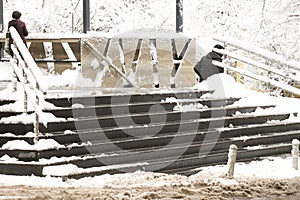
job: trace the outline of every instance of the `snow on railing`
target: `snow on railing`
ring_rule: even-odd
[[[41,79],[42,75],[39,69],[31,55],[29,51],[23,42],[20,36],[14,27],[12,27],[9,29],[14,42],[11,46],[14,56],[17,60],[13,67],[15,73],[19,79],[20,82],[23,87],[24,91],[24,112],[27,112],[27,100],[28,98],[33,107],[35,115],[34,129],[35,135],[35,142],[39,141],[39,117],[42,113],[42,108],[40,107],[40,103],[44,102],[43,94],[46,94],[46,88],[43,84]],[[32,98],[31,88],[28,86],[28,82],[34,90],[35,99]],[[19,71],[21,67],[22,73]]]
[[[227,65],[227,64],[216,61],[213,61],[213,64],[217,66],[225,68],[231,71],[233,71],[248,77],[253,79],[256,80],[261,81],[274,86],[290,92],[297,95],[300,95],[300,89],[289,85],[272,79],[268,78],[264,76],[254,74],[251,72],[247,70],[239,68],[237,68]]]
[[[231,59],[253,66],[257,69],[257,68],[263,70],[267,72],[269,77],[254,74],[247,70],[241,68],[237,68],[229,65],[225,65],[221,63],[216,64],[219,66],[238,73],[258,81],[263,82],[289,92],[293,94],[300,95],[300,89],[293,86],[287,83],[296,83],[300,82],[299,76],[292,73],[288,73],[283,70],[275,68],[271,65],[266,64],[259,60],[260,57],[267,61],[271,61],[277,64],[283,65],[288,68],[300,71],[300,62],[292,60],[289,61],[285,60],[283,56],[277,54],[255,46],[232,38],[226,37],[214,37],[214,39],[220,42],[224,42],[225,50],[217,49],[213,49],[214,51],[225,55],[226,60]],[[254,55],[258,58],[256,61],[248,56],[246,57],[239,54],[233,52],[229,50],[228,46],[231,46],[243,51],[248,55]],[[276,76],[270,76],[270,74],[278,75]]]
[[[10,27],[9,29],[12,39],[13,37],[14,43],[21,54],[23,59],[31,72],[33,76],[36,81],[36,87],[42,91],[44,93],[46,93],[47,89],[47,87],[44,83],[42,79],[42,75],[40,70],[30,53],[28,49],[23,42],[19,34],[14,27]]]
[[[120,75],[121,75],[122,78],[129,83],[129,85],[135,88],[137,88],[137,85],[134,83],[129,79],[128,78],[124,73],[119,70],[117,66],[114,65],[110,59],[108,59],[108,57],[104,55],[95,47],[87,40],[86,39],[82,41],[94,52],[94,55],[98,57],[109,65],[109,67],[110,67]]]
[[[267,50],[253,45],[230,37],[214,36],[214,40],[224,43],[225,45],[229,45],[245,51],[253,54],[276,62],[291,68],[298,70],[300,70],[300,62],[299,62],[295,60],[287,60],[281,55],[279,55],[273,52],[271,52]]]

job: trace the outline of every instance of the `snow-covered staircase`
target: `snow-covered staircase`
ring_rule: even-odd
[[[60,108],[43,111],[52,113],[57,117],[69,119],[61,122],[50,122],[46,125],[40,124],[41,133],[38,144],[34,145],[34,137],[25,134],[33,129],[33,124],[0,124],[0,174],[29,175],[33,174],[39,176],[49,175],[70,178],[77,178],[112,173],[130,172],[140,170],[172,173],[193,174],[199,166],[226,163],[229,145],[234,144],[238,146],[238,160],[250,160],[264,156],[290,153],[292,139],[300,139],[300,123],[284,121],[290,117],[290,113],[257,115],[252,113],[259,107],[263,109],[274,107],[273,105],[234,106],[240,98],[211,99],[208,94],[212,91],[196,91],[190,90],[178,92],[123,95],[110,95],[53,99],[46,99]],[[1,118],[16,114],[4,112],[0,114]],[[21,147],[24,142],[31,144],[32,148]],[[13,102],[1,102],[1,104],[11,103]]]

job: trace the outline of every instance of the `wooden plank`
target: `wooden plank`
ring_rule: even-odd
[[[53,59],[56,60],[65,60],[69,59],[69,58],[62,44],[63,43],[52,43],[53,53]],[[67,69],[72,69],[72,63],[65,63],[67,62],[62,63],[56,62],[54,68],[55,68],[55,72],[60,73],[60,74]]]

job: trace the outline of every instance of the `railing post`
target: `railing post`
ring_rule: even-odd
[[[233,145],[230,145],[228,157],[228,163],[227,161],[228,170],[227,175],[231,177],[234,175],[234,169],[236,161],[237,155],[237,151],[238,149],[236,145],[232,144]]]
[[[13,73],[12,82],[13,88],[12,86],[13,92],[15,92],[17,91],[17,77],[16,73]]]
[[[297,170],[298,170],[298,166],[299,150],[299,145],[300,143],[298,139],[293,139],[292,144],[292,152],[291,150],[292,158],[292,164],[294,169]]]
[[[24,113],[27,113],[28,111],[28,95],[24,89]],[[24,81],[24,84],[27,84],[28,82],[28,80],[25,72],[24,69],[22,69]]]
[[[35,125],[34,127],[35,131],[34,129],[35,133],[35,143],[37,143],[39,139],[39,115],[37,111],[35,109]],[[39,107],[40,102],[39,99],[38,95],[36,95],[35,105]],[[36,81],[36,88],[39,89],[39,85]]]
[[[0,0],[0,33],[2,33],[4,29],[3,14],[3,0]],[[2,47],[2,43],[0,43],[0,59],[2,59],[4,52]]]

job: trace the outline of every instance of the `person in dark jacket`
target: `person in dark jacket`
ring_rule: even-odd
[[[26,38],[24,37],[28,36],[28,31],[24,22],[20,20],[22,14],[18,11],[14,11],[12,14],[12,18],[13,18],[8,24],[8,29],[12,26],[16,29],[24,43],[27,48]],[[13,44],[13,40],[10,36],[9,43],[9,51],[11,56],[13,56],[13,53],[11,49],[10,45]]]
[[[212,50],[212,51],[207,54],[206,56],[202,57],[200,61],[194,66],[194,70],[195,72],[199,77],[199,82],[201,82],[204,80],[205,80],[212,75],[225,72],[224,71],[224,69],[213,64],[212,62],[215,61],[222,62],[222,57],[223,55]],[[225,48],[221,45],[218,44],[213,47],[214,48],[219,49],[223,49]]]

